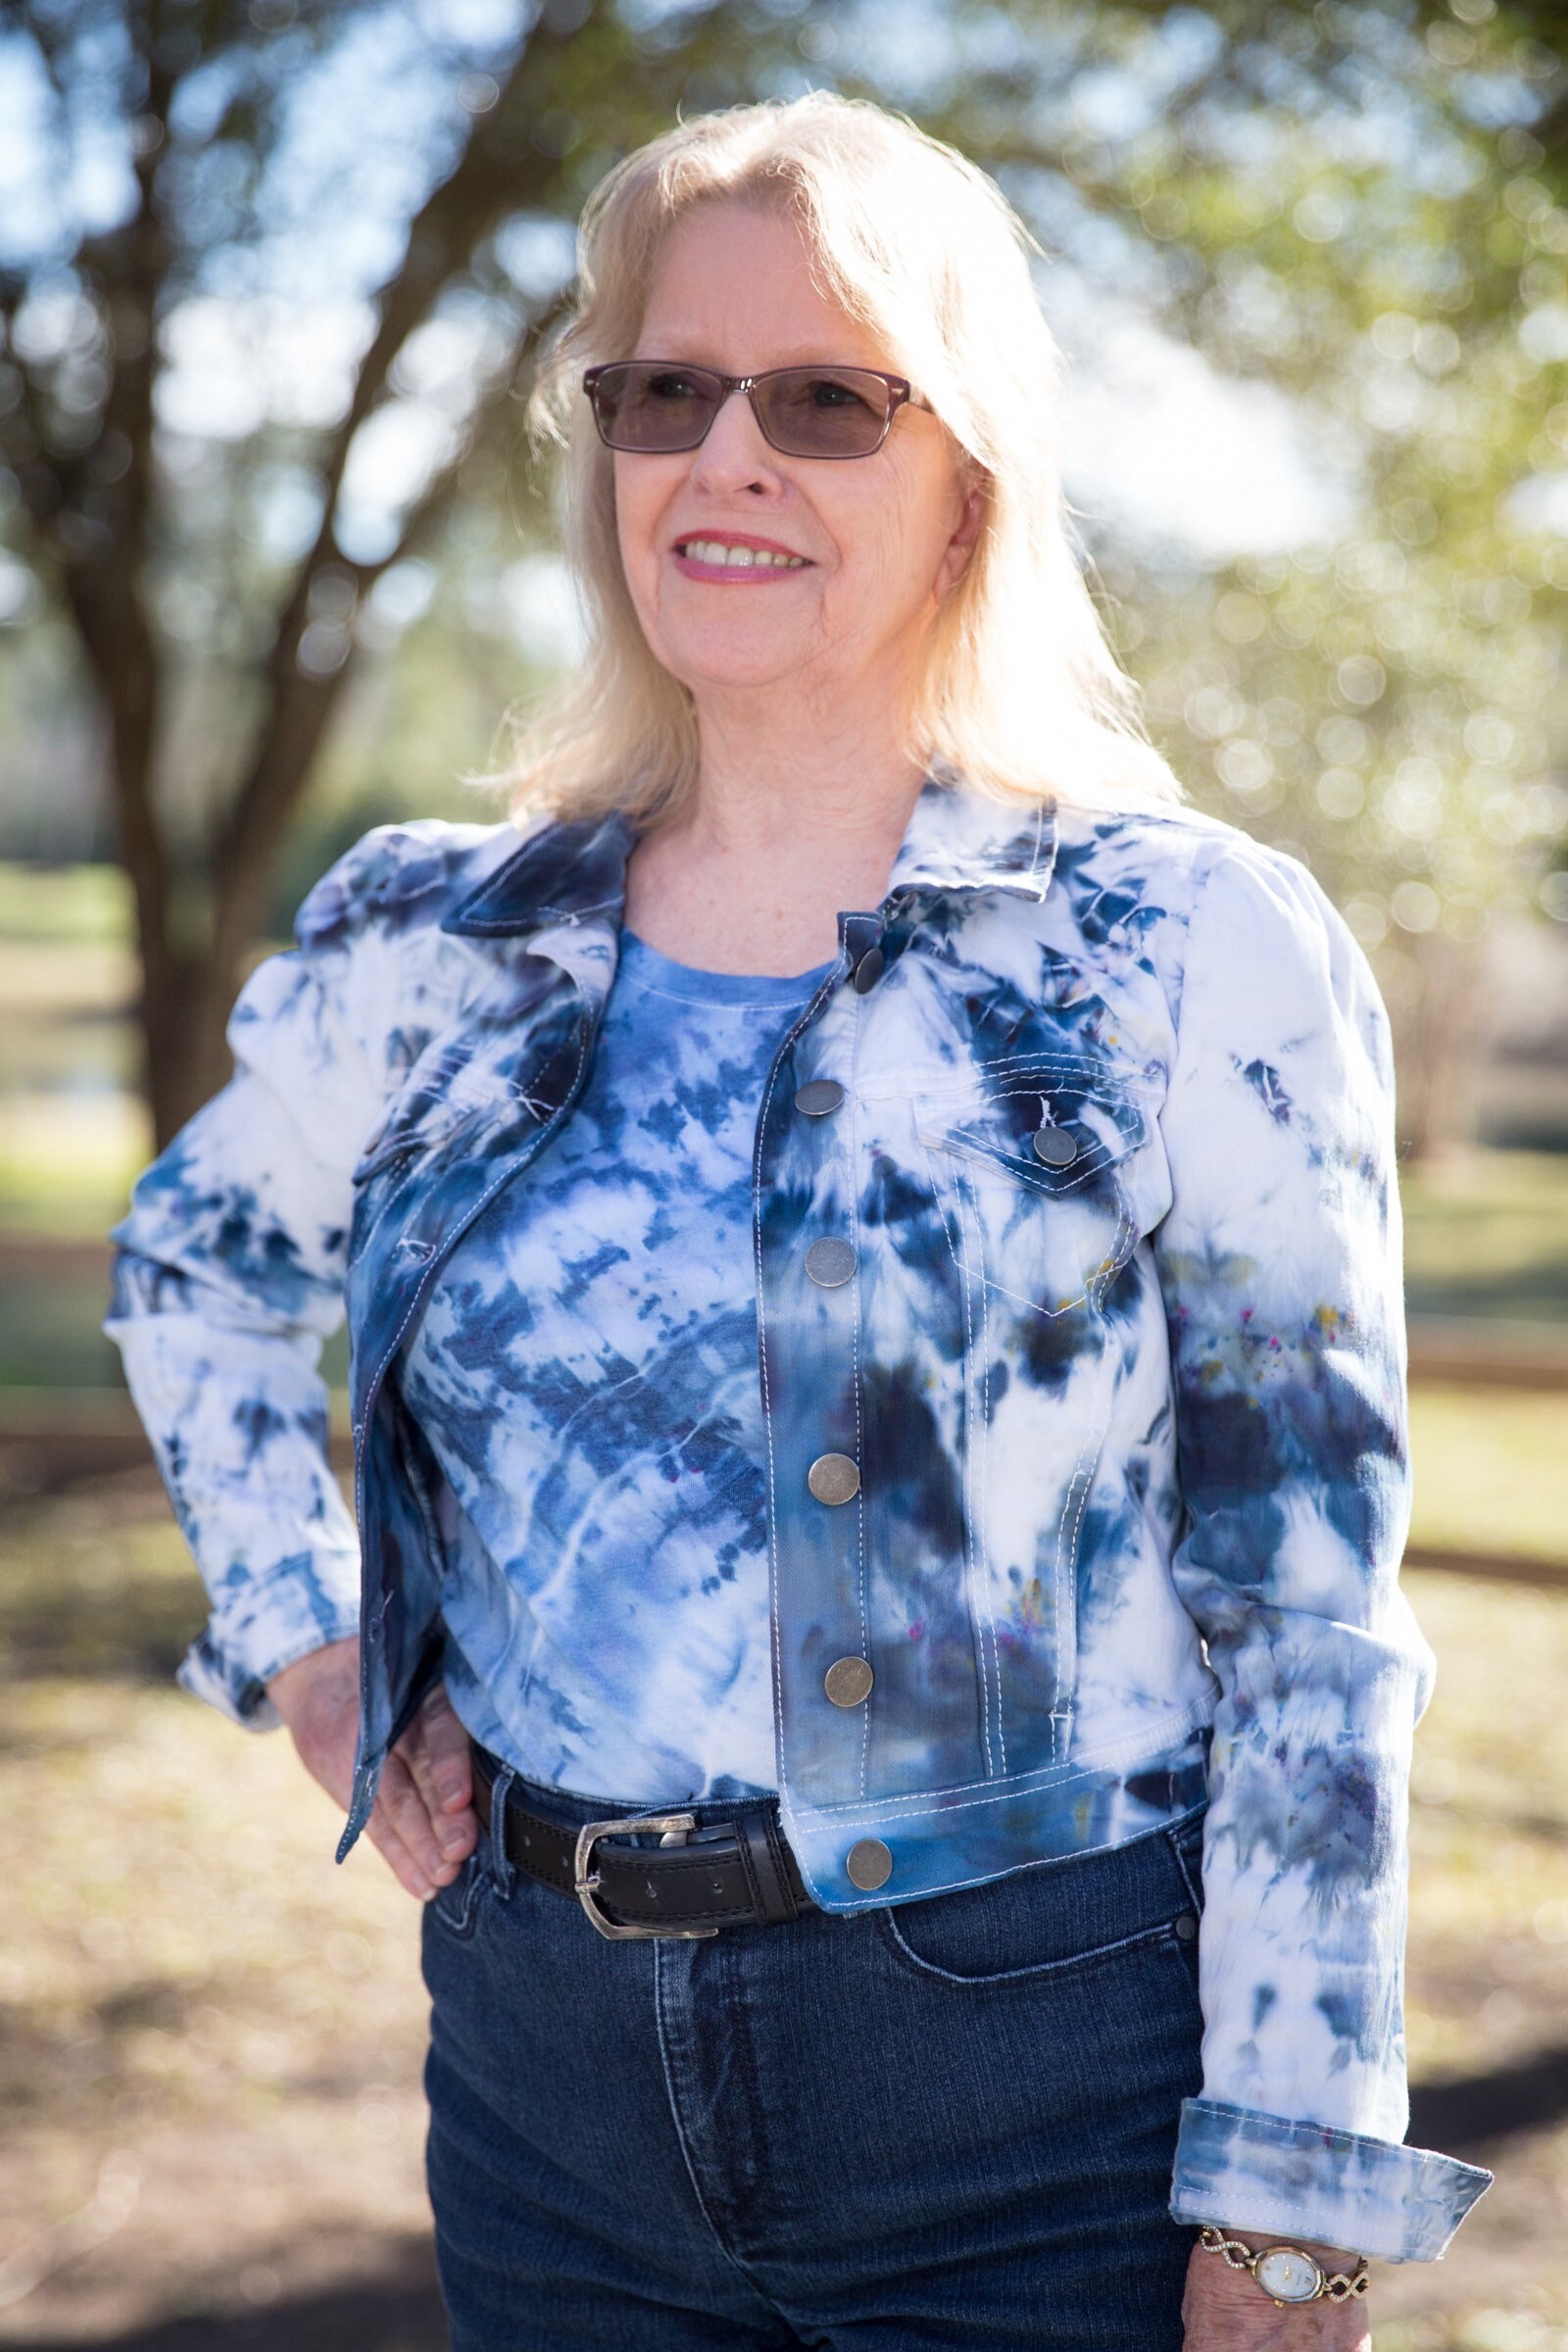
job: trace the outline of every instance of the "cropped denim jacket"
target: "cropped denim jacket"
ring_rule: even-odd
[[[784,1827],[817,1902],[841,1913],[956,1889],[1039,1861],[1124,1842],[1208,1801],[1200,1959],[1204,2082],[1183,2113],[1171,2210],[1408,2261],[1437,2256],[1489,2176],[1406,2146],[1401,1993],[1407,1766],[1432,1662],[1396,1581],[1408,1518],[1399,1243],[1386,1022],[1359,950],[1300,864],[1199,816],[1038,813],[928,783],[878,908],[842,914],[838,960],[780,1042],[756,1124],[755,1244],[771,1567],[777,1772]],[[314,1646],[362,1634],[363,1736],[344,1851],[365,1824],[385,1757],[439,1665],[443,1578],[453,1572],[451,1500],[400,1392],[400,1357],[445,1260],[486,1203],[526,1172],[574,1107],[614,970],[630,828],[615,817],[533,831],[422,823],[371,834],[319,884],[300,914],[297,950],[258,968],[232,1016],[235,1077],[142,1179],[120,1242],[113,1331],[214,1607],[183,1679],[243,1722],[272,1720],[264,1683]],[[351,1338],[359,1538],[328,1470],[318,1351],[346,1307]],[[854,1246],[853,1279],[828,1289],[805,1278],[805,1250],[825,1235]],[[868,1697],[832,1704],[824,1671],[848,1656],[872,1668]],[[892,1877],[862,1889],[846,1863],[867,1838],[887,1848]]]

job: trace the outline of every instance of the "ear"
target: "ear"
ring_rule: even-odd
[[[958,520],[940,561],[935,587],[938,601],[945,599],[964,573],[985,520],[988,484],[987,477],[965,467],[959,478],[960,506]]]

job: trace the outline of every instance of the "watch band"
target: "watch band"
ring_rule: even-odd
[[[1341,2303],[1365,2294],[1370,2283],[1366,2256],[1356,2255],[1352,2271],[1328,2275],[1313,2256],[1300,2246],[1275,2241],[1254,2250],[1214,2225],[1201,2225],[1199,2237],[1203,2250],[1219,2254],[1231,2269],[1248,2272],[1279,2309],[1323,2298]]]

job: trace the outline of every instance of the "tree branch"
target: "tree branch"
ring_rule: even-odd
[[[266,889],[268,867],[308,783],[313,760],[355,663],[352,656],[328,677],[314,677],[295,667],[284,692],[274,693],[252,762],[234,801],[214,858],[213,961],[220,987],[251,937]],[[525,353],[538,346],[561,305],[526,320],[495,375],[491,389],[477,406],[458,449],[409,510],[395,546],[373,563],[344,563],[361,594],[388,569],[428,539],[451,505],[471,446],[498,422],[514,400]]]
[[[541,76],[571,35],[553,34],[543,20],[514,61],[494,112],[475,129],[452,173],[432,192],[412,222],[403,262],[383,291],[376,331],[360,367],[349,407],[319,468],[324,503],[317,536],[276,614],[267,666],[268,704],[256,749],[214,849],[215,935],[229,943],[243,935],[246,908],[259,902],[263,883],[250,869],[263,865],[280,839],[307,782],[309,765],[344,681],[344,671],[320,680],[302,673],[297,657],[309,620],[311,584],[329,564],[349,570],[362,590],[402,555],[451,494],[463,453],[438,474],[409,515],[396,548],[374,565],[346,559],[335,537],[335,508],[354,437],[383,398],[397,355],[484,239],[504,219],[555,195],[560,163],[521,141],[521,127],[538,113]],[[527,318],[496,375],[496,389],[475,409],[469,435],[508,398],[524,352],[543,321]],[[498,123],[503,143],[520,147],[512,171],[500,172],[493,149]]]

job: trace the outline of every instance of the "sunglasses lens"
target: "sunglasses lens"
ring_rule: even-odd
[[[643,453],[670,453],[696,448],[710,428],[721,398],[720,386],[704,371],[633,363],[607,366],[598,376],[591,395],[600,436],[612,448]]]
[[[770,371],[758,380],[752,393],[756,416],[768,442],[782,454],[820,459],[856,458],[875,453],[886,436],[895,399],[887,381],[876,372],[854,368],[805,368]],[[658,361],[608,364],[595,371],[589,388],[600,437],[612,449],[653,454],[691,451],[703,442],[724,399],[727,380],[706,368]]]
[[[779,452],[810,458],[848,458],[873,454],[886,435],[890,406],[889,388],[879,375],[857,369],[801,368],[773,372],[759,385],[756,396],[762,430]]]

